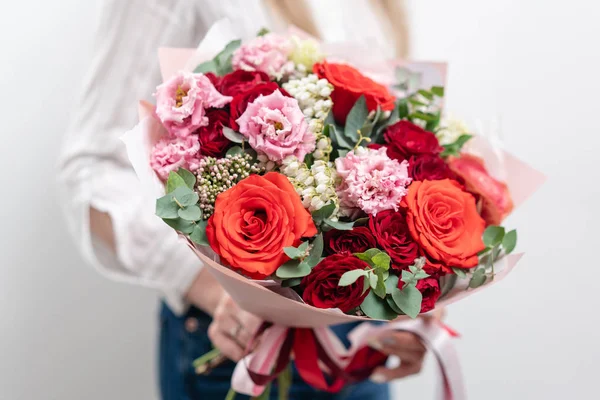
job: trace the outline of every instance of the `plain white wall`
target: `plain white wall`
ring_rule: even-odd
[[[497,1],[457,0],[410,1],[415,59],[450,61],[448,108],[467,119],[501,116],[505,148],[549,175],[547,184],[506,222],[519,230],[519,249],[528,252],[516,271],[506,280],[487,291],[450,307],[448,322],[464,336],[457,342],[471,399],[590,398],[595,394],[600,350],[596,331],[600,326],[597,311],[597,259],[600,193],[598,188],[600,135],[597,118],[600,107],[600,54],[596,40],[600,37],[600,3],[590,1],[510,0]],[[2,143],[0,147],[1,184],[0,291],[0,400],[156,399],[154,376],[156,295],[150,291],[106,281],[85,265],[70,242],[53,193],[54,165],[61,138],[77,99],[78,87],[90,53],[97,2],[71,0],[2,2],[0,12]],[[397,399],[432,399],[434,370],[430,359],[422,375],[396,384]]]

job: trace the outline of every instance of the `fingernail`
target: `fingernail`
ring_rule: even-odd
[[[396,344],[396,340],[392,337],[385,337],[381,339],[380,339],[383,346],[393,346]]]
[[[373,339],[368,342],[369,347],[370,347],[376,350],[381,350],[383,346],[382,345],[378,340],[374,339]]]
[[[387,382],[387,378],[383,374],[379,373],[374,373],[376,374],[371,375],[369,379],[374,382],[377,383],[383,383]]]

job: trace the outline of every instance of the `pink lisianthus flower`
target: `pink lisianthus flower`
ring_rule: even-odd
[[[316,136],[308,130],[308,125],[296,99],[284,96],[278,89],[266,96],[261,95],[248,105],[245,111],[236,121],[239,126],[239,132],[247,138],[250,146],[260,154],[265,154],[270,161],[279,162],[291,155],[296,156],[301,163],[307,154],[315,150]]]
[[[261,36],[259,36],[240,46],[234,53],[232,59],[233,70],[260,71],[264,72],[273,77],[280,77],[293,70],[293,64],[288,57],[292,49],[292,45],[288,39],[276,34],[271,33]]]
[[[196,171],[199,167],[200,151],[200,144],[197,135],[191,135],[184,138],[178,137],[163,137],[160,141],[156,143],[152,150],[150,160],[150,164],[154,171],[158,174],[161,179],[166,180],[170,172],[178,170],[180,168],[185,168],[191,171]]]
[[[370,215],[375,215],[379,212],[390,209],[398,210],[400,201],[407,193],[407,187],[411,181],[408,172],[408,161],[399,162],[388,157],[385,148],[371,149],[360,147],[335,161],[337,172],[342,179],[336,190],[340,199],[340,208],[345,215],[354,216],[361,210]]]
[[[200,127],[208,125],[208,119],[205,115],[205,109],[212,107],[217,108],[223,107],[231,101],[233,97],[225,96],[218,92],[209,78],[202,74],[181,71],[170,79],[157,87],[155,95],[157,99],[156,113],[162,123],[171,135],[182,137],[186,137]]]

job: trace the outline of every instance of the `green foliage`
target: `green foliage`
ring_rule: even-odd
[[[226,138],[232,142],[237,143],[243,143],[245,138],[243,135],[226,126],[223,126],[223,134]]]
[[[460,268],[453,267],[450,269],[452,269],[455,275],[462,279],[466,278],[467,276],[467,275],[464,269]]]
[[[226,152],[226,156],[233,156],[246,153],[245,152],[244,149],[243,149],[239,146],[233,146]]]
[[[190,221],[197,221],[201,219],[202,217],[202,213],[200,209],[197,205],[193,205],[178,209],[178,213],[179,217],[185,220]]]
[[[257,32],[257,36],[263,36],[271,32],[270,31],[268,28],[264,27],[263,27]]]
[[[326,225],[332,228],[339,230],[352,230],[353,226],[354,226],[354,222],[352,222],[334,221],[330,219],[327,219],[323,221]]]
[[[306,262],[295,259],[292,259],[280,266],[276,271],[276,277],[283,279],[300,278],[306,276],[311,273],[311,268]]]
[[[297,248],[292,246],[290,247],[285,247],[284,249],[284,253],[289,257],[292,259],[302,259],[306,256],[306,252],[308,248],[309,244],[308,240],[307,242],[304,242],[299,246]]]
[[[177,173],[184,181],[187,187],[193,190],[195,186],[196,182],[196,176],[191,172],[183,168],[179,168],[177,172]]]
[[[187,185],[184,179],[177,173],[173,171],[172,170],[169,174],[166,185],[166,192],[169,193],[173,192],[173,191],[179,187],[184,186],[182,187],[187,187]]]
[[[355,144],[358,143],[360,135],[359,135],[358,131],[360,131],[367,120],[368,115],[368,111],[365,97],[362,94],[355,103],[349,113],[346,119],[346,123],[344,129],[344,136]]]
[[[445,92],[444,87],[438,86],[434,86],[430,89],[432,94],[439,97],[444,97]]]
[[[190,235],[190,239],[194,242],[200,245],[208,246],[209,244],[206,234],[206,228],[208,221],[204,220],[199,222],[194,226],[193,230]]]
[[[344,273],[340,278],[339,283],[338,281],[338,286],[348,286],[353,284],[361,277],[369,277],[370,273],[366,270],[354,269],[356,270],[351,270]]]
[[[312,243],[312,247],[307,258],[304,260],[312,269],[320,262],[324,247],[324,243],[322,234],[318,234],[315,238]]]
[[[329,202],[329,203],[325,205],[318,210],[313,211],[312,213],[312,217],[315,223],[315,224],[319,225],[325,220],[329,218],[333,213],[336,207],[335,203],[331,202]]]
[[[503,247],[506,254],[510,254],[514,249],[516,247],[517,239],[517,234],[516,230],[512,230],[508,232],[507,232],[504,237],[502,241],[502,247]]]
[[[164,222],[172,228],[182,233],[186,234],[190,234],[194,231],[195,223],[192,221],[188,221],[181,218],[178,218],[174,219],[163,219]]]
[[[485,230],[482,237],[484,245],[487,247],[493,247],[502,243],[505,233],[505,229],[500,226],[489,225]]]
[[[385,282],[386,292],[386,294],[391,294],[393,290],[398,288],[399,278],[398,276],[394,275],[390,275]]]
[[[360,308],[365,315],[373,319],[390,320],[397,318],[398,313],[393,310],[388,304],[386,300],[379,297],[372,291],[370,291],[365,298],[360,306]]]
[[[473,136],[469,134],[463,134],[457,138],[455,142],[442,146],[444,149],[441,154],[442,157],[454,156],[458,156],[463,147]]]
[[[478,268],[480,269],[476,269],[471,278],[469,285],[470,288],[475,288],[479,287],[485,283],[487,279],[485,268]]]
[[[422,296],[419,290],[415,286],[411,284],[412,285],[405,285],[402,290],[398,289],[392,291],[391,295],[394,302],[401,311],[412,318],[416,318],[420,311],[421,307],[422,300]]]
[[[345,137],[342,130],[337,128],[334,124],[326,124],[323,130],[323,134],[331,139],[333,147],[337,149],[342,148],[340,149],[345,149],[349,151],[353,149],[354,145],[351,140]]]
[[[239,48],[241,44],[241,40],[235,40],[228,43],[223,50],[219,53],[211,60],[205,62],[197,66],[194,72],[203,73],[212,72],[219,76],[222,76],[232,71],[231,60],[234,52]]]
[[[388,270],[390,265],[391,259],[388,254],[376,248],[372,248],[362,253],[355,253],[354,255],[358,258],[368,263],[372,267],[377,269]]]

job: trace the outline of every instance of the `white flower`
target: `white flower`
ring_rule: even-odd
[[[440,128],[436,131],[436,135],[441,145],[445,145],[453,143],[463,134],[468,134],[470,130],[466,124],[461,120],[456,118],[451,115],[446,116],[440,124]]]

